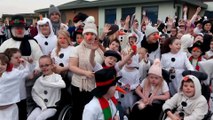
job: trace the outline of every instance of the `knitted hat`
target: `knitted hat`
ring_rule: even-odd
[[[11,26],[9,27],[25,27],[26,24],[24,20],[24,17],[20,15],[15,15],[13,16],[12,17],[12,18],[9,25]]]
[[[153,64],[150,68],[148,72],[148,74],[154,74],[158,76],[162,77],[162,70],[161,63],[159,59],[155,59]]]
[[[49,16],[55,12],[59,14],[60,17],[61,15],[61,14],[58,8],[53,5],[50,5],[49,12]]]
[[[115,51],[111,50],[107,50],[104,54],[105,57],[110,56],[112,56],[118,59],[116,60],[119,61],[121,60],[121,57],[119,53]]]
[[[73,22],[76,23],[81,20],[82,22],[86,20],[85,19],[89,16],[85,14],[80,12],[81,13],[79,13],[73,18]]]
[[[117,73],[115,69],[113,68],[115,67],[109,67],[111,68],[102,69],[96,72],[95,73],[96,88],[92,90],[92,94],[95,96],[99,98],[103,96],[103,95],[107,93],[108,89],[112,86],[116,85],[116,82],[122,77],[116,77],[116,73]]]
[[[115,32],[119,30],[119,26],[115,24],[112,24],[109,29],[110,32],[107,33],[107,36],[114,34]]]
[[[150,26],[152,25],[147,25],[146,28],[145,33],[146,37],[147,37],[153,33],[158,32],[159,32],[157,28]]]
[[[95,24],[93,23],[85,23],[85,26],[84,26],[82,34],[84,34],[88,32],[94,33],[97,37],[97,28]]]
[[[90,16],[86,18],[84,22],[85,23],[95,23],[95,18],[92,16]]]

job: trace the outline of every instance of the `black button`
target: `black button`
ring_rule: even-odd
[[[64,64],[62,63],[60,63],[59,66],[64,67]]]
[[[175,77],[175,75],[171,75],[171,79],[174,79]]]
[[[47,41],[43,44],[48,45],[48,42]]]
[[[48,93],[45,89],[44,92],[44,94],[47,94]]]
[[[125,95],[121,94],[121,98],[124,98],[124,96]]]
[[[175,58],[171,58],[171,61],[174,62],[175,62]]]
[[[64,56],[64,54],[62,52],[59,56],[59,58],[63,58]]]
[[[182,104],[181,105],[184,107],[188,106],[186,105],[188,104],[184,101],[180,103]]]
[[[44,99],[44,102],[48,102],[48,99]]]

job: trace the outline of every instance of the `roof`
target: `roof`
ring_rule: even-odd
[[[80,0],[76,0],[78,1],[74,1],[70,2],[57,6],[59,9],[60,10],[66,10],[75,9],[84,8],[101,7],[106,7],[111,6],[109,7],[118,6],[127,5],[132,4],[130,5],[136,4],[153,3],[171,2],[174,2],[174,0],[104,0],[90,1]],[[207,8],[207,5],[202,2],[199,1],[201,0],[181,0],[177,2],[183,2],[198,6],[200,6],[204,8]],[[34,11],[39,13],[43,12],[46,12],[50,9],[48,8],[44,8],[46,9],[41,9]]]

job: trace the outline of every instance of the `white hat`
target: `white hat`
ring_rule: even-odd
[[[158,32],[159,32],[157,29],[157,28],[150,26],[152,25],[147,25],[146,28],[145,33],[146,37],[147,37],[153,33]]]
[[[97,29],[96,24],[92,23],[94,22],[88,22],[90,23],[85,23],[85,26],[84,26],[82,34],[84,34],[88,32],[94,33],[97,37]]]
[[[135,37],[136,39],[136,44],[138,41],[138,35],[135,33],[130,33],[128,36],[128,41],[130,37]]]

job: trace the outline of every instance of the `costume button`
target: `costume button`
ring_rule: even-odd
[[[64,54],[62,52],[59,56],[59,58],[63,58],[64,56]]]
[[[47,94],[48,93],[45,89],[44,92],[44,94]]]
[[[48,102],[48,99],[44,99],[44,102]]]
[[[47,46],[48,44],[47,40],[44,44]]]
[[[64,64],[62,63],[60,63],[59,66],[64,67]]]
[[[175,58],[171,58],[171,61],[174,62],[175,62]]]

